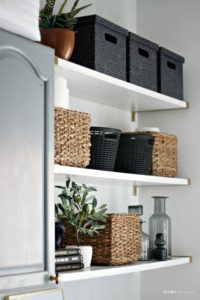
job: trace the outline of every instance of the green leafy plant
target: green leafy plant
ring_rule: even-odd
[[[87,187],[85,184],[79,185],[74,182],[69,179],[66,182],[66,186],[55,186],[63,191],[58,195],[60,203],[55,204],[55,212],[58,219],[62,221],[65,221],[72,226],[76,239],[78,247],[80,244],[80,234],[84,234],[86,235],[93,236],[94,233],[99,234],[99,231],[105,228],[105,223],[107,219],[107,215],[106,213],[107,209],[107,205],[105,204],[97,208],[97,198],[93,195],[88,195],[92,192],[94,192],[97,190],[93,187]]]
[[[81,7],[78,7],[79,1],[81,0],[75,0],[73,5],[70,11],[64,13],[64,10],[67,4],[67,0],[64,0],[64,1],[60,7],[58,12],[57,14],[53,14],[56,1],[57,0],[46,0],[45,6],[40,10],[40,27],[43,28],[66,28],[72,30],[76,22],[75,16],[81,11],[86,8],[90,6],[91,4],[86,5]]]

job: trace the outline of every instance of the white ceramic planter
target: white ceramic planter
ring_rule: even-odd
[[[93,251],[92,246],[80,246],[79,248],[81,249],[81,253],[83,256],[83,260],[84,266],[85,268],[89,268],[91,265],[92,257],[92,253]]]

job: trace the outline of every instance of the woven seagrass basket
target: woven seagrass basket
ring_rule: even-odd
[[[108,214],[108,218],[105,229],[101,230],[99,235],[95,235],[92,237],[81,235],[80,241],[81,245],[91,245],[93,248],[93,253],[92,264],[99,265],[121,265],[136,262],[140,258],[141,246],[140,218],[140,216],[136,214]],[[73,245],[76,243],[74,234],[71,227],[67,224],[65,240],[65,244],[69,245]]]
[[[174,177],[177,175],[177,137],[174,135],[169,134],[160,132],[148,131],[146,132],[138,132],[138,134],[144,134],[149,136],[154,137],[154,143],[152,157],[151,174],[155,176],[159,176]]]
[[[90,138],[90,115],[86,113],[68,110],[60,108],[55,108],[55,127],[54,131],[55,135],[55,163],[68,166],[77,167],[86,167],[89,165],[90,157],[90,145],[91,147]]]

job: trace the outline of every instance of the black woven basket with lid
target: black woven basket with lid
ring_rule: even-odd
[[[71,60],[76,63],[95,70],[126,81],[126,38],[128,34],[128,31],[121,27],[99,16],[95,15],[91,15],[78,18],[74,29],[76,32],[76,38],[74,51]]]
[[[154,141],[153,137],[138,134],[130,133],[121,133],[117,156],[115,166],[115,171],[121,172],[138,174],[149,175],[151,174],[151,167],[152,153]]]
[[[90,128],[91,140],[91,159],[88,168],[103,170],[112,171],[114,168],[119,141],[121,131],[117,129],[102,127],[92,127]]]
[[[184,57],[181,56],[164,48],[161,47],[159,51],[158,62],[158,84],[159,92],[178,99],[183,100],[183,64],[185,60]]]
[[[156,91],[158,90],[157,77],[157,55],[159,47],[158,45],[133,33],[129,33],[129,36],[127,40],[127,81],[134,84]]]

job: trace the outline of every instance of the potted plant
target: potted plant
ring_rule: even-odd
[[[76,22],[75,16],[81,11],[86,8],[90,6],[91,4],[80,7],[78,8],[79,0],[74,0],[74,3],[70,11],[64,12],[67,2],[67,0],[65,0],[60,7],[57,14],[54,14],[54,7],[57,0],[46,0],[45,6],[40,10],[40,20],[41,42],[45,45],[51,47],[55,49],[55,55],[64,59],[69,60],[73,51],[74,47],[75,39],[75,34],[73,30],[74,25]]]
[[[80,246],[80,235],[87,235],[92,236],[99,233],[99,231],[105,228],[105,223],[107,219],[107,205],[105,204],[97,208],[97,200],[95,196],[89,194],[97,190],[93,187],[88,187],[84,184],[80,185],[69,179],[66,182],[66,186],[55,186],[61,190],[61,192],[58,196],[61,201],[55,205],[55,210],[57,219],[64,221],[70,225],[74,233],[76,240],[77,246],[81,248],[81,251],[83,255],[83,259],[85,267],[90,266],[92,257],[92,246],[84,246]],[[85,253],[90,252],[90,258]]]

